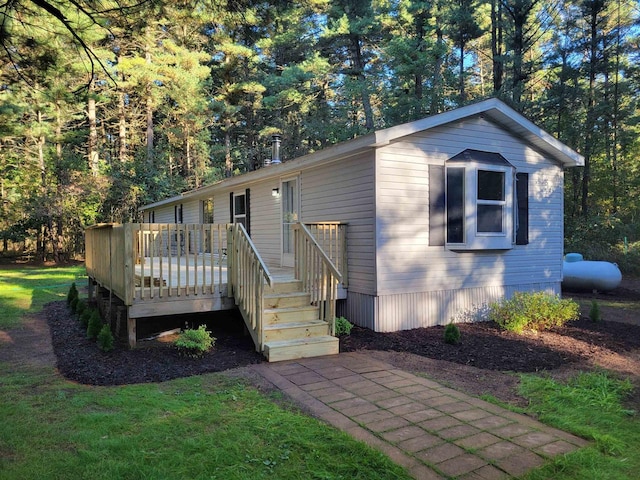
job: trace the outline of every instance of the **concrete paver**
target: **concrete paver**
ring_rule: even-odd
[[[256,365],[252,367],[307,411],[386,454],[391,460],[403,466],[414,478],[425,480],[452,478],[467,480],[500,480],[519,476],[541,465],[550,458],[568,453],[588,444],[585,440],[546,426],[529,417],[512,412],[384,363],[370,358],[364,353],[345,353],[334,356]]]

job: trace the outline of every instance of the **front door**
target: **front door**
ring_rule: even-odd
[[[282,182],[282,203],[282,267],[293,267],[295,263],[295,256],[294,234],[293,225],[299,221],[299,201],[298,178],[293,178]]]

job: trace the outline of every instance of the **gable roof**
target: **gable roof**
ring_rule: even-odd
[[[411,122],[381,130],[347,141],[329,147],[286,162],[239,175],[157,202],[141,207],[142,211],[190,198],[204,196],[210,191],[242,184],[251,183],[272,177],[279,177],[291,171],[296,171],[306,167],[349,157],[368,150],[384,146],[403,137],[475,116],[481,116],[522,138],[544,153],[557,161],[564,167],[584,166],[584,157],[576,152],[530,121],[500,100],[492,98],[486,100]]]

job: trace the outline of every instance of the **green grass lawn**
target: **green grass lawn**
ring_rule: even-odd
[[[408,479],[406,473],[383,455],[342,433],[287,406],[277,394],[264,395],[242,380],[228,378],[221,374],[209,374],[160,383],[112,387],[90,387],[67,381],[55,373],[53,367],[29,367],[0,362],[0,480],[35,479],[319,479]],[[592,440],[593,445],[550,462],[527,476],[527,480],[637,479],[640,471],[640,423],[637,412],[625,409],[623,399],[630,386],[604,374],[590,373],[561,384],[539,375],[522,375],[522,393],[530,399],[529,411],[546,423]],[[75,268],[0,270],[0,330],[19,325],[21,315],[35,311],[48,301],[65,298],[71,282],[82,278],[83,269]]]
[[[0,479],[289,479],[408,479],[407,474],[385,456],[339,431],[288,407],[277,395],[265,396],[242,380],[232,380],[221,374],[210,374],[160,383],[113,387],[90,387],[67,381],[56,374],[53,368],[39,368],[0,363]],[[31,268],[0,270],[0,293],[1,329],[18,326],[23,314],[35,312],[46,302],[65,298],[70,284],[84,275],[80,267],[68,268]]]
[[[18,325],[23,314],[39,311],[45,303],[66,298],[67,292],[72,282],[77,282],[79,287],[86,284],[86,273],[83,266],[62,267],[56,268],[40,267],[6,268],[0,267],[0,330],[12,328]]]
[[[627,381],[621,381],[613,378],[604,372],[598,373],[583,373],[565,383],[561,384],[550,379],[534,375],[522,375],[521,391],[531,402],[528,410],[539,418],[544,423],[575,434],[592,441],[592,445],[562,457],[525,477],[528,480],[555,479],[634,480],[639,478],[640,466],[640,423],[639,412],[624,407],[624,399],[631,389],[631,384]]]

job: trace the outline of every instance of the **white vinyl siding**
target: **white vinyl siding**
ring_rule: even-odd
[[[174,203],[169,205],[165,205],[154,209],[155,213],[155,223],[175,223],[174,212]]]
[[[306,223],[329,221],[347,222],[347,253],[349,277],[349,291],[348,302],[351,302],[351,292],[375,294],[375,232],[374,228],[375,204],[375,182],[373,154],[361,155],[315,168],[306,170],[301,173],[301,211],[302,221]]]
[[[279,188],[279,180],[270,179],[256,184],[252,184],[246,187],[250,189],[250,208],[251,238],[259,252],[261,256],[268,266],[280,266],[281,236],[281,222],[280,207],[281,197],[277,198],[272,196],[271,192],[273,188]]]
[[[509,297],[517,291],[545,291],[551,294],[560,294],[559,282],[526,282],[521,284],[460,288],[444,290],[379,296],[373,298],[373,304],[369,309],[373,311],[373,316],[376,320],[375,324],[366,326],[380,332],[389,332],[441,325],[446,325],[452,322],[470,322],[486,320],[487,308],[490,303],[505,297]]]
[[[182,223],[189,224],[201,223],[201,205],[199,200],[190,200],[188,201],[182,202],[183,210],[183,219]]]
[[[562,217],[562,198],[563,174],[561,168],[499,127],[483,119],[475,118],[416,134],[378,150],[377,165],[378,190],[377,199],[377,233],[378,295],[404,295],[413,302],[421,303],[426,310],[433,308],[424,292],[438,292],[451,290],[538,284],[557,286],[561,280],[563,244]],[[529,244],[506,251],[472,252],[452,252],[441,246],[428,246],[428,163],[443,165],[446,160],[468,148],[500,153],[520,172],[529,173]],[[450,311],[430,312],[441,316],[439,322],[446,321]],[[399,321],[385,316],[390,313],[385,306],[383,318],[400,326]],[[391,331],[387,327],[379,324],[384,331]],[[410,297],[417,294],[420,300]]]

